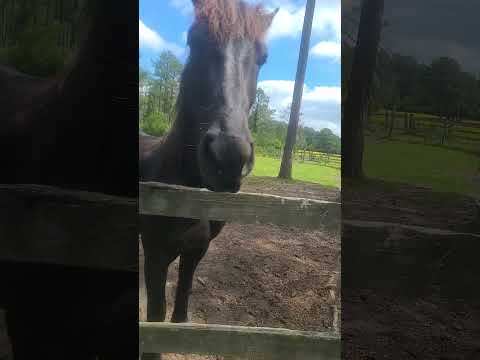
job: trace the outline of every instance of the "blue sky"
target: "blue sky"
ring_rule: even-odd
[[[318,129],[327,127],[340,136],[341,74],[340,60],[341,18],[340,0],[317,0],[313,23],[309,57],[302,103],[303,124]],[[258,85],[263,88],[269,97],[271,106],[279,113],[291,102],[293,92],[306,0],[247,0],[251,3],[261,3],[268,9],[280,9],[274,20],[267,37],[267,45],[269,49],[268,63],[261,69]],[[151,71],[153,59],[164,50],[169,50],[176,54],[182,61],[186,60],[187,53],[186,42],[186,33],[193,20],[193,8],[190,0],[140,0],[139,34],[140,38],[140,66]]]

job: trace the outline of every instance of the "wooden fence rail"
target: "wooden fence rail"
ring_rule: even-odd
[[[155,353],[171,353],[233,356],[246,359],[281,360],[291,359],[306,360],[336,360],[340,358],[340,342],[338,336],[326,333],[300,331],[276,328],[249,327],[207,324],[186,324],[140,322],[139,332],[140,340],[140,352]]]
[[[24,184],[0,184],[0,256],[1,260],[51,263],[60,265],[119,270],[138,271],[138,256],[133,255],[138,251],[138,202],[136,198],[125,198],[92,192],[67,190],[51,186]]]
[[[180,186],[149,182],[140,183],[139,201],[140,213],[147,215],[158,215],[198,219],[207,219],[239,223],[256,224],[265,223],[315,229],[323,229],[329,231],[338,231],[340,222],[340,203],[300,198],[284,197],[272,195],[240,192],[236,193],[226,193],[212,192],[205,189],[194,189]]]
[[[158,183],[139,183],[140,200],[84,191],[68,190],[50,186],[25,184],[0,184],[0,255],[3,260],[46,262],[70,266],[81,266],[97,268],[138,271],[137,258],[131,255],[138,249],[138,204],[142,214],[171,216],[199,219],[203,218],[253,224],[264,223],[339,231],[340,203],[298,198],[284,198],[272,195],[241,193],[217,193],[202,189],[194,189]],[[115,251],[110,250],[115,243]]]

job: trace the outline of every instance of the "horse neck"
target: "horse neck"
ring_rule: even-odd
[[[138,172],[138,159],[134,149],[138,148],[137,138],[133,136],[138,130],[138,123],[135,119],[138,113],[138,49],[136,45],[138,41],[138,24],[130,21],[137,16],[138,9],[135,1],[128,1],[120,6],[113,0],[104,0],[95,2],[98,7],[93,15],[89,28],[73,62],[65,72],[57,77],[57,94],[46,122],[49,130],[48,138],[55,138],[49,154],[42,150],[51,165],[49,169],[52,176],[59,175],[61,181],[83,184],[95,183],[90,187],[96,191],[113,190],[117,193],[134,194],[136,176]],[[134,174],[135,177],[126,177],[125,174]]]
[[[138,10],[133,2],[127,2],[120,7],[114,0],[104,0],[95,4],[96,10],[73,63],[59,78],[58,84],[61,97],[62,111],[68,113],[70,121],[63,121],[76,130],[87,129],[99,132],[101,126],[111,131],[113,126],[123,126],[110,114],[119,107],[125,106],[124,110],[131,110],[132,118],[138,95],[138,50],[136,46],[138,39],[138,26],[133,30],[132,18]],[[92,123],[92,127],[86,126],[86,122]],[[91,113],[86,113],[87,108]]]
[[[198,164],[197,149],[197,145],[199,140],[191,136],[188,131],[186,115],[180,110],[171,130],[158,147],[157,150],[153,156],[152,167],[156,168],[154,180],[178,184],[193,187],[202,187],[202,182]]]

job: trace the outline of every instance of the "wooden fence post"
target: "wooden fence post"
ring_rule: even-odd
[[[386,132],[388,131],[389,123],[389,111],[387,110],[385,110],[385,121],[384,125],[385,131]]]
[[[340,279],[340,275],[338,271],[335,271],[331,276],[326,286],[329,294],[328,301],[330,307],[330,311],[332,319],[332,327],[334,333],[339,334],[340,332],[340,301],[339,297],[340,291],[339,281]]]
[[[388,134],[388,138],[391,138],[392,136],[394,126],[396,117],[396,110],[394,109],[391,114],[390,120],[390,124]]]

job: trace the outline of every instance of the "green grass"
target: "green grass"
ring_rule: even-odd
[[[398,141],[378,140],[367,138],[365,146],[364,161],[364,170],[367,177],[390,181],[401,182],[430,188],[434,191],[460,193],[475,196],[480,194],[479,185],[474,178],[480,162],[479,158],[474,155],[465,152],[434,146],[426,146],[422,144],[405,143]]]
[[[293,179],[308,182],[310,182],[332,187],[340,187],[340,169],[337,169],[309,162],[302,163],[298,162],[294,162],[292,172]],[[281,160],[257,155],[255,158],[255,165],[253,171],[252,176],[256,176],[277,177],[279,172]]]

